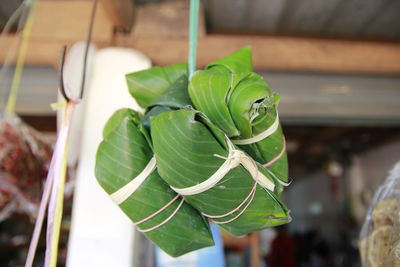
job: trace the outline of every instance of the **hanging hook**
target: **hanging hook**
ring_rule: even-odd
[[[60,86],[60,91],[62,95],[67,102],[71,101],[78,102],[83,99],[84,90],[86,82],[87,63],[88,59],[89,50],[92,37],[93,27],[97,4],[97,0],[93,0],[93,4],[89,23],[89,27],[87,36],[86,40],[86,44],[83,61],[82,79],[81,84],[80,92],[77,98],[71,98],[67,93],[65,89],[64,76],[64,69],[66,53],[67,47],[64,45],[61,52],[60,63],[60,76],[59,80]]]
[[[91,15],[89,23],[89,28],[87,37],[86,41],[86,45],[83,63],[83,70],[82,77],[81,88],[80,92],[79,99],[82,99],[84,91],[86,80],[86,74],[87,66],[88,54],[91,41],[92,37],[93,28],[95,15],[96,11],[97,4],[97,0],[93,0],[93,3]]]
[[[65,90],[64,83],[64,68],[66,53],[66,46],[65,44],[62,48],[60,59],[60,66],[59,81],[60,91],[62,95],[67,102],[71,101],[70,100]]]

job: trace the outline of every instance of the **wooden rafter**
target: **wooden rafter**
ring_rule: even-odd
[[[200,16],[202,20],[201,24],[198,52],[198,67],[202,67],[209,62],[247,45],[253,46],[254,67],[259,70],[309,71],[345,73],[386,74],[400,75],[400,43],[361,41],[273,36],[207,34],[204,29],[204,16]],[[137,7],[137,16],[132,34],[115,36],[112,32],[113,26],[129,27],[132,10],[123,8],[128,0],[101,0],[96,19],[93,37],[94,43],[99,47],[118,45],[137,49],[150,57],[155,65],[167,65],[185,61],[187,57],[187,1],[174,1]],[[27,55],[27,64],[34,65],[58,65],[59,52],[63,44],[70,44],[84,39],[87,29],[81,25],[86,25],[90,9],[91,2],[87,0],[77,0],[73,1],[61,0],[42,0],[38,2],[36,19]],[[9,53],[10,48],[0,50],[0,62],[4,61],[5,56]],[[6,43],[10,44],[15,37],[11,35],[7,38]],[[154,20],[149,14],[153,14],[158,17]]]
[[[129,32],[132,28],[134,16],[134,6],[132,0],[100,0],[101,4],[103,5],[105,10],[107,14],[110,18],[113,24],[113,26],[121,28]]]
[[[369,73],[392,74],[400,74],[400,43],[389,43],[334,40],[302,38],[263,36],[229,35],[209,35],[199,40],[198,53],[198,65],[203,66],[209,62],[249,44],[253,47],[253,57],[255,69],[274,70],[315,71],[345,73]],[[138,37],[132,43],[133,47],[149,55],[156,65],[166,65],[187,60],[187,41],[179,38],[144,38]]]

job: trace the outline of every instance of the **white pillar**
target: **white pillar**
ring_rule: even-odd
[[[124,107],[129,107],[137,110],[138,106],[128,92],[125,80],[125,74],[131,72],[149,68],[151,64],[149,59],[141,54],[130,49],[118,48],[106,48],[95,52],[94,59],[87,91],[85,95],[86,101],[81,149],[77,174],[72,216],[72,223],[69,241],[67,267],[86,267],[90,266],[103,267],[117,266],[122,267],[131,267],[133,262],[133,252],[134,226],[125,214],[111,201],[106,193],[101,188],[95,179],[94,173],[95,163],[95,157],[98,145],[102,138],[102,130],[107,120],[115,110]]]

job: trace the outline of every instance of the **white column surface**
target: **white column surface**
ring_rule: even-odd
[[[110,199],[97,182],[94,175],[95,157],[98,145],[102,138],[102,132],[104,125],[113,112],[119,108],[128,107],[138,110],[139,108],[133,98],[129,95],[125,80],[125,74],[131,72],[149,68],[151,64],[148,58],[134,50],[121,48],[105,48],[95,52],[90,78],[85,96],[85,109],[83,130],[75,191],[72,216],[72,223],[69,242],[67,262],[67,267],[108,267],[112,266],[125,267],[132,266],[133,262],[132,256],[133,252],[134,226],[128,218]]]

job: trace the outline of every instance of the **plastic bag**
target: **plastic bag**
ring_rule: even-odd
[[[43,183],[46,177],[52,153],[52,148],[37,131],[25,124],[16,115],[6,115],[0,122],[0,222],[6,219],[15,212],[28,214],[32,218],[36,216],[37,208],[40,201]]]
[[[362,262],[364,267],[366,266],[371,267],[400,266],[400,180],[400,162],[398,162],[390,172],[383,185],[379,187],[375,194],[369,209],[361,232],[359,248]]]

